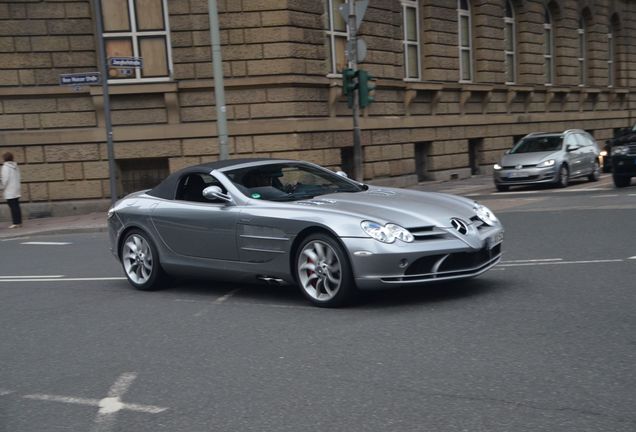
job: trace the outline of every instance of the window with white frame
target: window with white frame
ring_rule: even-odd
[[[506,0],[504,22],[505,72],[505,76],[506,84],[514,84],[516,81],[516,28],[515,13],[510,0]]]
[[[607,44],[608,58],[607,64],[608,70],[608,87],[614,87],[616,79],[615,68],[615,40],[614,27],[611,23],[610,26],[609,31],[607,35],[608,46]]]
[[[544,7],[544,54],[545,76],[545,85],[551,85],[554,81],[554,39],[551,14],[547,7]]]
[[[172,70],[171,52],[169,38],[168,17],[167,4],[166,0],[102,0],[101,3],[104,33],[103,34],[107,57],[131,57],[142,58],[143,67],[126,69],[118,68],[109,68],[108,75],[109,79],[116,82],[145,81],[164,81],[170,79]]]
[[[346,50],[346,46],[349,35],[347,24],[345,20],[340,13],[339,8],[341,5],[346,4],[346,0],[327,0],[328,18],[326,34],[327,40],[328,54],[329,74],[339,74],[347,67]]]
[[[473,80],[472,52],[471,17],[471,13],[469,0],[458,0],[458,31],[459,53],[460,81],[465,82],[469,82]]]
[[[578,34],[579,54],[578,58],[579,72],[579,85],[583,86],[586,84],[587,72],[587,58],[586,54],[587,50],[586,31],[585,22],[582,15],[579,19]]]
[[[419,31],[419,11],[418,2],[414,0],[402,0],[403,20],[403,41],[405,78],[417,80],[421,78],[420,62]]]

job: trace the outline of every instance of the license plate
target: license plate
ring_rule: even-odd
[[[487,241],[488,248],[491,248],[498,244],[502,242],[504,236],[503,232],[500,232],[496,234],[495,235],[488,238]]]
[[[527,173],[523,171],[514,171],[516,172],[512,172],[508,173],[508,177],[511,178],[521,178],[528,177],[528,173]]]

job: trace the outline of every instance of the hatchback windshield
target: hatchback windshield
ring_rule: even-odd
[[[563,140],[562,136],[542,136],[538,137],[531,137],[525,138],[518,142],[509,153],[511,154],[556,151],[561,149]]]
[[[256,199],[275,201],[293,201],[311,198],[321,195],[340,192],[358,192],[366,189],[365,187],[335,173],[308,165],[296,163],[276,163],[232,170],[223,172],[236,186],[243,194],[251,198]]]

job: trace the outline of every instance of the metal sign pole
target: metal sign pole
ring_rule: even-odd
[[[354,89],[353,100],[353,173],[356,181],[362,182],[364,177],[363,174],[362,153],[361,142],[361,135],[359,123],[359,101],[358,97],[359,91],[357,87]],[[350,45],[349,58],[350,67],[354,72],[357,71],[357,28],[356,15],[355,0],[348,0],[349,12],[348,19],[348,23]]]
[[[96,29],[97,33],[98,57],[99,67],[102,72],[103,106],[106,133],[109,168],[109,180],[111,200],[111,205],[117,201],[117,187],[113,140],[113,136],[111,119],[110,104],[108,81],[108,67],[105,52],[105,47],[103,35],[103,28],[101,4],[101,0],[93,0],[93,5],[95,12]]]
[[[222,62],[220,36],[217,5],[217,0],[208,0],[210,30],[212,49],[213,72],[215,92],[215,100],[217,116],[217,133],[219,144],[219,160],[225,160],[229,158],[228,145],[227,120],[224,89],[224,82]]]

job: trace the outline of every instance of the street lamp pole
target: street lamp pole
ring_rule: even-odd
[[[103,104],[104,117],[107,143],[107,149],[109,168],[109,182],[111,201],[111,205],[117,201],[117,187],[113,137],[108,80],[108,66],[105,51],[105,47],[103,35],[103,24],[102,17],[101,0],[93,0],[93,7],[95,12],[95,16],[98,46],[98,55],[99,69],[101,70],[102,80]]]
[[[219,145],[219,160],[225,160],[229,158],[227,124],[227,109],[225,103],[224,84],[219,25],[217,4],[217,0],[208,0],[208,6],[210,29],[212,52],[213,72],[215,93],[215,99],[217,118],[217,133]]]
[[[355,181],[363,182],[362,148],[361,147],[361,135],[359,123],[360,110],[358,94],[359,90],[356,85],[353,91],[353,105],[352,109],[353,123],[353,174]],[[355,0],[348,0],[348,20],[347,24],[349,31],[349,66],[354,72],[357,71],[357,28],[356,17]]]

